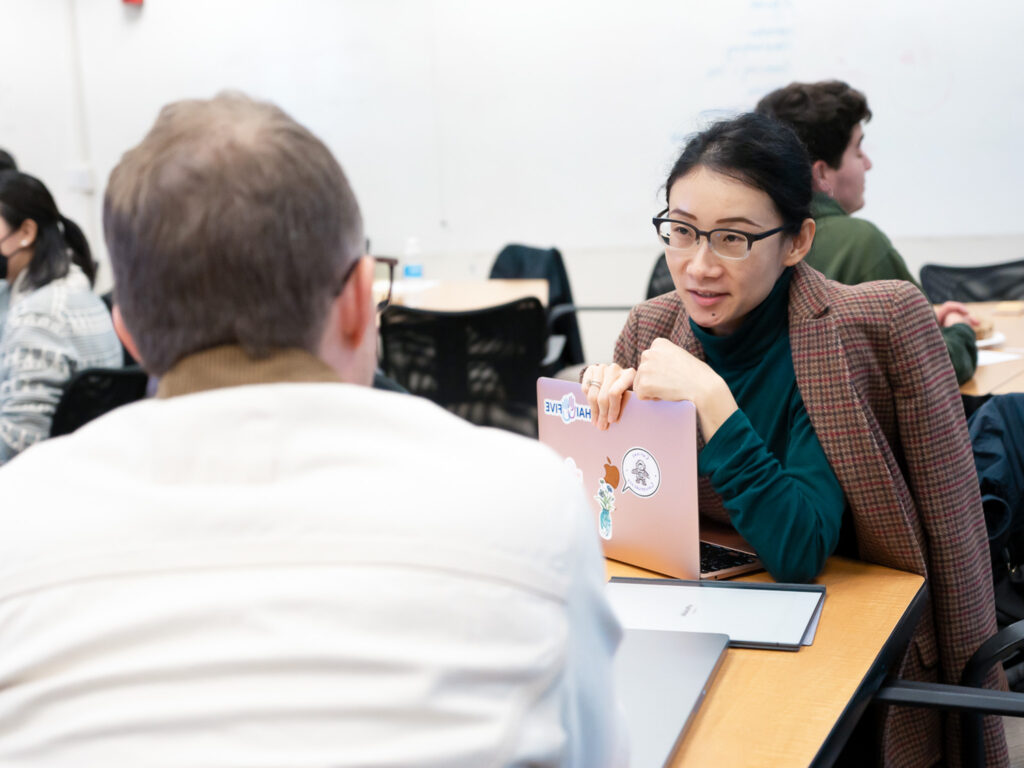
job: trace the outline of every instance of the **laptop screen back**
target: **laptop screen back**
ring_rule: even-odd
[[[626,630],[615,658],[615,675],[617,694],[623,708],[630,745],[631,764],[637,766],[663,766],[684,738],[686,730],[704,698],[720,665],[729,640],[725,634],[714,634],[644,630]]]
[[[539,439],[559,453],[576,472],[590,503],[607,557],[680,578],[695,579],[700,577],[696,445],[696,413],[692,402],[643,401],[629,392],[624,395],[621,417],[605,431],[597,430],[579,383],[543,378],[538,380]]]

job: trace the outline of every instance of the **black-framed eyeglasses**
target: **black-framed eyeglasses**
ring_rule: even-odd
[[[379,256],[373,256],[374,265],[373,286],[373,295],[378,298],[376,308],[378,312],[383,311],[391,302],[395,268],[398,263],[398,259],[393,257]],[[340,281],[335,295],[340,294],[362,259],[356,259],[348,268]]]
[[[374,268],[373,293],[375,297],[379,297],[377,303],[377,312],[383,311],[391,302],[395,270],[399,260],[393,257],[379,256],[374,256]]]
[[[739,261],[747,258],[754,243],[785,230],[785,225],[759,233],[752,233],[729,228],[718,228],[706,231],[698,229],[689,223],[662,217],[663,211],[652,220],[659,237],[667,247],[683,251],[691,250],[698,247],[701,237],[707,238],[711,250],[719,257],[726,260]]]

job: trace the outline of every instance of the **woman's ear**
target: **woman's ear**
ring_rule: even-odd
[[[800,262],[806,255],[810,249],[812,244],[815,231],[815,222],[812,218],[808,218],[803,221],[799,232],[791,238],[788,253],[784,256],[783,263],[786,266],[792,266]]]
[[[114,304],[111,312],[114,329],[121,342],[135,360],[142,364],[142,360],[133,337],[125,325],[118,305]]]
[[[32,219],[25,219],[18,229],[18,243],[19,247],[28,247],[34,245],[38,232],[38,226],[36,221]]]

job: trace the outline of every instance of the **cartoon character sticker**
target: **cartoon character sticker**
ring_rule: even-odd
[[[649,484],[650,476],[646,469],[646,466],[643,460],[638,458],[635,463],[634,467],[631,471],[637,484],[646,488]]]
[[[646,498],[654,495],[660,486],[660,469],[653,455],[643,448],[633,448],[624,455],[622,462],[623,492],[631,491],[639,497]]]
[[[614,492],[619,483],[620,477],[618,468],[612,463],[610,458],[606,457],[605,470],[604,476],[598,482],[598,495],[593,498],[598,501],[601,508],[599,520],[599,533],[602,538],[608,540],[612,538],[612,513],[615,508],[615,499]]]

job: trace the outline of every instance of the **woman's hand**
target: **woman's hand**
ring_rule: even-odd
[[[592,419],[599,429],[607,429],[610,423],[618,420],[620,414],[623,394],[632,386],[636,371],[632,368],[624,369],[614,364],[597,364],[587,367],[583,376],[582,385],[592,412]]]
[[[979,325],[979,320],[970,314],[969,308],[964,303],[953,301],[948,301],[934,307],[938,324],[942,327],[948,327],[957,323],[966,323],[972,328]]]
[[[634,393],[644,399],[656,399],[673,401],[690,400],[694,402],[705,441],[709,441],[717,430],[738,408],[734,398],[725,381],[706,363],[664,338],[654,339],[650,348],[644,351],[632,382]]]

